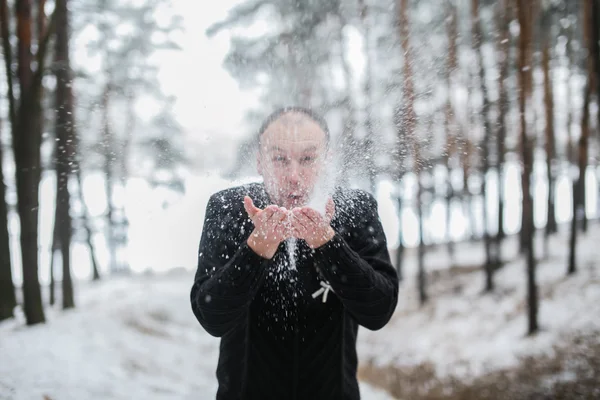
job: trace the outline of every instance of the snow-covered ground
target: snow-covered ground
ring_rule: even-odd
[[[97,284],[81,283],[77,286],[77,308],[71,311],[49,310],[47,324],[26,328],[22,319],[0,323],[0,400],[41,400],[46,397],[55,400],[121,399],[125,400],[146,399],[214,399],[217,387],[215,375],[219,341],[205,333],[196,321],[189,304],[189,296],[193,275],[185,271],[159,275],[112,279]],[[366,400],[389,400],[389,396],[380,390],[361,383],[362,396]]]
[[[550,254],[538,263],[537,278],[540,301],[539,315],[540,333],[532,337],[527,336],[526,267],[524,257],[517,257],[517,237],[510,237],[503,247],[504,259],[509,262],[495,274],[496,287],[493,294],[483,295],[484,274],[480,266],[484,257],[483,244],[464,243],[457,246],[457,260],[455,269],[448,269],[449,261],[445,247],[428,252],[425,259],[426,267],[434,272],[428,276],[430,302],[420,309],[416,284],[416,263],[413,256],[405,264],[405,279],[401,288],[399,305],[392,320],[381,332],[362,331],[359,350],[363,360],[370,360],[378,366],[393,365],[400,368],[415,366],[424,363],[432,364],[438,377],[454,376],[460,379],[470,379],[492,371],[515,366],[523,356],[552,355],[554,346],[566,344],[568,339],[578,335],[600,332],[600,260],[597,247],[600,242],[600,228],[597,222],[592,222],[588,234],[579,237],[578,272],[567,278],[568,242],[567,226],[561,226],[561,233],[551,238],[549,248]],[[544,255],[541,235],[538,235],[537,253],[540,258]]]

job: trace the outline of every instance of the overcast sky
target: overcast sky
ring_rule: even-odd
[[[192,139],[206,140],[205,134],[238,138],[247,132],[243,130],[242,123],[245,113],[256,98],[252,93],[244,92],[239,89],[237,83],[222,66],[223,60],[228,51],[230,36],[228,32],[223,32],[211,38],[206,37],[205,31],[211,25],[225,18],[229,10],[242,0],[223,0],[207,2],[195,0],[177,0],[172,3],[175,11],[184,17],[184,32],[181,36],[180,44],[183,50],[161,58],[160,65],[161,69],[160,78],[166,92],[177,96],[176,114],[179,121],[189,133]]]

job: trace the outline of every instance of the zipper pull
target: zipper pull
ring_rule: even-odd
[[[333,290],[331,286],[328,282],[324,281],[320,281],[321,288],[316,291],[312,294],[313,299],[315,299],[320,295],[322,294],[322,302],[326,304],[328,294],[330,291],[333,292]]]

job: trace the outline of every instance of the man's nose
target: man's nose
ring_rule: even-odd
[[[292,162],[289,168],[288,175],[289,180],[295,183],[299,181],[300,179],[300,174],[301,174],[299,166],[296,162]]]

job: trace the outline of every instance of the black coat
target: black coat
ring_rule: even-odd
[[[217,399],[277,399],[360,399],[356,374],[357,364],[356,343],[358,324],[374,331],[381,328],[390,320],[397,303],[398,277],[391,264],[385,237],[377,212],[377,203],[370,194],[357,190],[337,190],[333,196],[336,212],[331,224],[337,234],[330,242],[315,250],[310,249],[302,239],[294,247],[283,242],[272,260],[263,259],[249,248],[246,241],[254,227],[243,207],[243,197],[248,194],[261,209],[270,203],[262,184],[250,184],[216,193],[209,199],[199,250],[198,268],[191,292],[191,303],[194,314],[207,332],[221,339],[217,376],[219,385]],[[319,290],[322,282],[329,284],[332,289],[324,303],[322,295],[316,298],[312,295]],[[288,255],[295,248],[294,258]]]

